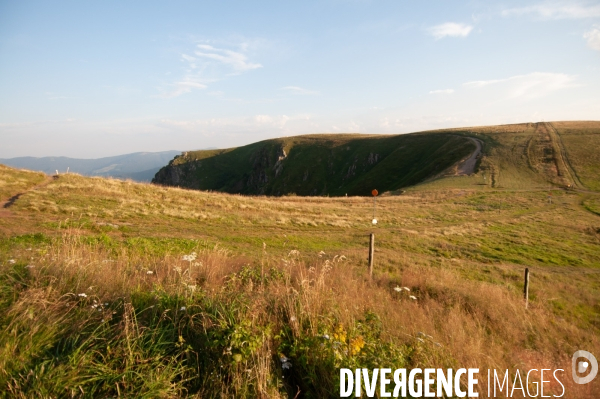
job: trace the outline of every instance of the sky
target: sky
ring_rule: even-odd
[[[276,137],[317,133],[375,133],[396,134],[443,128],[559,120],[600,120],[600,1],[401,1],[358,0],[248,1],[58,1],[0,0],[0,158],[27,156],[63,156],[93,158],[143,151],[186,150],[233,147]]]

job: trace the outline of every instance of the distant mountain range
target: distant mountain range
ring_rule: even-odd
[[[81,159],[65,157],[21,157],[6,159],[0,159],[0,163],[13,167],[45,172],[48,174],[64,173],[68,170],[71,172],[89,176],[96,176],[120,178],[143,182],[152,180],[157,172],[177,155],[181,154],[181,151],[165,151],[161,152],[140,152],[96,159]]]

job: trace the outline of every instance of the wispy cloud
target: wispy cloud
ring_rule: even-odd
[[[206,89],[208,85],[190,80],[186,81],[180,81],[175,83],[171,85],[171,90],[167,92],[162,95],[163,98],[171,98],[179,96],[183,94],[191,92],[194,89]]]
[[[281,88],[281,90],[283,90],[287,91],[292,94],[299,95],[315,95],[319,94],[319,92],[302,88],[297,86],[286,86]]]
[[[549,73],[536,72],[524,75],[518,75],[503,79],[479,81],[472,81],[464,84],[465,88],[478,89],[492,86],[501,88],[506,90],[506,95],[510,98],[517,98],[530,99],[542,97],[556,91],[577,86],[575,82],[576,76],[559,73]]]
[[[600,17],[600,4],[596,3],[572,1],[548,1],[529,6],[512,8],[506,9],[502,11],[502,16],[519,16],[532,14],[543,19],[579,19]]]
[[[593,29],[588,32],[584,33],[584,37],[587,41],[589,47],[595,50],[596,50],[600,51],[600,26],[595,26]]]
[[[454,89],[442,89],[440,90],[434,90],[429,92],[429,94],[450,94],[454,93]]]
[[[168,85],[168,89],[163,92],[159,97],[168,98],[173,98],[195,90],[206,89],[210,83],[224,79],[232,75],[237,75],[253,69],[262,68],[261,64],[250,61],[246,53],[250,46],[245,42],[232,46],[235,50],[223,47],[217,47],[213,45],[204,43],[196,44],[191,52],[181,54],[180,59],[183,64],[183,76],[175,82]]]
[[[236,71],[240,72],[253,69],[261,68],[263,66],[257,63],[249,62],[247,57],[244,53],[221,48],[217,48],[206,44],[198,44],[195,52],[194,53],[196,56],[216,61],[229,66]]]
[[[431,27],[428,30],[431,35],[437,40],[441,39],[445,37],[465,37],[469,35],[473,28],[473,26],[468,25],[461,23],[448,22],[442,24]]]

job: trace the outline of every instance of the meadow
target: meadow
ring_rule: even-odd
[[[318,398],[339,396],[339,368],[409,367],[480,368],[480,396],[487,385],[486,369],[525,371],[534,368],[563,368],[566,398],[595,398],[600,392],[599,380],[580,387],[570,378],[571,356],[579,348],[600,354],[600,204],[598,194],[590,190],[566,190],[526,155],[533,136],[545,137],[539,126],[531,124],[499,128],[477,128],[459,133],[475,135],[486,143],[486,153],[475,175],[437,178],[397,192],[386,193],[375,200],[365,197],[244,196],[65,174],[49,181],[43,174],[5,168],[0,169],[0,188],[4,199],[22,193],[0,216],[0,397],[79,397]],[[370,279],[367,270],[369,233],[376,236],[374,276]],[[522,296],[524,268],[531,269],[530,304],[526,310]],[[561,387],[553,384],[551,394],[560,395]],[[371,225],[374,212],[379,224]]]

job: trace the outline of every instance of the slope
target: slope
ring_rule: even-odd
[[[403,135],[308,135],[268,140],[237,148],[222,150],[187,152],[176,158],[158,172],[153,180],[154,183],[205,190],[214,190],[231,193],[277,195],[293,194],[302,195],[367,195],[374,187],[383,192],[416,184],[441,172],[472,153],[477,148],[473,141],[454,133],[441,132],[437,133],[419,133]]]

